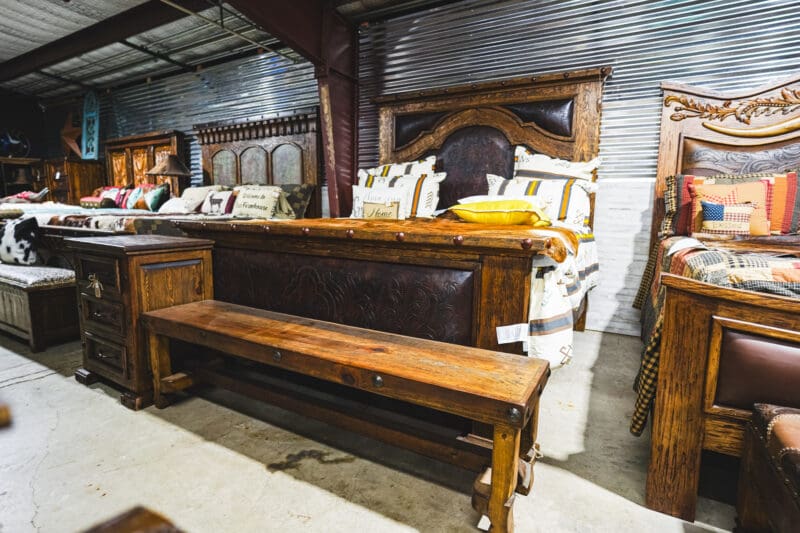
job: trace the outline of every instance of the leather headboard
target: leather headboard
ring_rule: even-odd
[[[515,145],[523,145],[536,152],[573,161],[588,161],[598,155],[601,99],[603,82],[611,72],[610,67],[585,70],[446,88],[389,95],[375,99],[380,107],[380,163],[414,160],[433,153],[437,154],[437,171],[445,171],[449,175],[440,187],[440,207],[454,205],[459,198],[487,192],[486,173],[492,173],[511,178]]]
[[[740,94],[729,94],[673,83],[661,83],[664,94],[661,121],[659,152],[651,232],[651,248],[655,243],[665,212],[664,199],[665,181],[668,176],[680,173],[697,175],[738,174],[757,172],[779,172],[800,168],[800,77],[796,77]]]

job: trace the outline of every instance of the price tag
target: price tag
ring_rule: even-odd
[[[507,326],[501,326],[496,328],[498,341],[498,344],[505,344],[515,342],[527,341],[529,334],[529,323],[521,323]]]

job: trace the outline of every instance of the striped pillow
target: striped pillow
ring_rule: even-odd
[[[358,181],[357,185],[364,185],[363,181],[369,176],[382,177],[391,177],[407,175],[417,176],[424,175],[432,175],[435,171],[436,156],[434,155],[415,161],[387,164],[365,170],[361,168],[358,173]]]
[[[374,200],[383,194],[379,191],[387,191],[382,195],[401,198],[398,217],[402,219],[412,217],[432,217],[438,205],[439,197],[439,185],[446,177],[446,173],[438,173],[430,175],[413,176],[409,175],[392,177],[368,176],[365,181],[353,187],[353,209],[352,218],[363,218],[363,202],[367,201],[380,204],[380,200]],[[365,200],[367,193],[372,200]]]
[[[489,188],[488,195],[496,195],[517,197],[526,196],[535,196],[541,201],[545,212],[552,220],[559,220],[571,224],[581,226],[588,226],[591,219],[591,204],[590,195],[594,188],[594,184],[585,180],[575,178],[559,179],[538,179],[516,178],[510,180],[491,174],[486,174]]]
[[[599,166],[601,162],[600,157],[587,162],[574,162],[550,157],[544,154],[535,153],[523,146],[517,146],[515,150],[514,165],[514,177],[546,179],[560,179],[575,178],[592,181],[594,177],[594,172]]]

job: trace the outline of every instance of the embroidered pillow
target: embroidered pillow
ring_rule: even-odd
[[[5,223],[0,240],[0,260],[4,263],[30,265],[35,263],[37,259],[37,253],[35,248],[39,230],[37,219],[33,217],[29,218],[10,220]]]
[[[728,205],[709,202],[701,200],[702,216],[701,232],[706,233],[722,235],[750,235],[751,217],[756,208],[751,204],[734,204]]]
[[[370,188],[354,185],[352,189],[353,193],[353,206],[350,218],[382,218],[403,219],[407,218],[408,194],[409,187],[381,188]]]
[[[446,173],[437,173],[432,175],[423,175],[419,176],[407,175],[392,177],[384,177],[369,175],[360,185],[366,188],[401,188],[405,190],[407,197],[403,204],[403,218],[414,217],[432,217],[438,205],[439,197],[439,185],[446,177]]]
[[[580,226],[589,226],[591,214],[591,204],[590,193],[595,188],[593,183],[575,178],[560,180],[549,180],[518,178],[507,180],[499,176],[487,174],[487,179],[489,187],[488,195],[518,196],[536,196],[542,203],[542,208],[551,220],[558,220]]]
[[[690,190],[693,200],[692,233],[701,231],[702,221],[702,208],[701,201],[705,200],[714,203],[729,205],[749,203],[753,205],[754,210],[750,220],[750,235],[761,236],[770,234],[770,223],[768,219],[766,206],[767,202],[768,182],[761,180],[730,185],[722,184],[711,184],[691,185]]]
[[[217,215],[230,214],[233,208],[235,199],[234,191],[218,191],[216,192],[212,192],[207,195],[201,207],[201,213],[212,215]]]
[[[294,212],[289,205],[281,188],[277,186],[248,185],[236,187],[236,199],[231,213],[233,217],[273,219],[274,218],[285,219],[291,219],[295,218]]]
[[[587,162],[574,162],[550,157],[544,154],[534,153],[524,146],[516,146],[514,160],[514,177],[548,179],[558,179],[575,178],[592,181],[594,177],[594,172],[599,166],[601,162],[599,157]]]
[[[365,170],[361,169],[358,173],[358,180],[357,185],[364,185],[363,181],[368,175],[384,177],[392,177],[406,175],[418,176],[421,175],[432,175],[435,171],[436,155],[415,161],[387,164]]]

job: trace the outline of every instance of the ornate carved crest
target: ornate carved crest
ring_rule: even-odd
[[[668,107],[673,103],[679,103],[670,118],[676,122],[688,118],[697,118],[721,121],[732,115],[740,122],[749,124],[752,117],[764,115],[771,115],[779,113],[785,115],[790,113],[800,108],[800,89],[783,88],[778,96],[734,102],[728,100],[719,105],[705,103],[686,96],[668,95],[664,101],[664,105]]]

